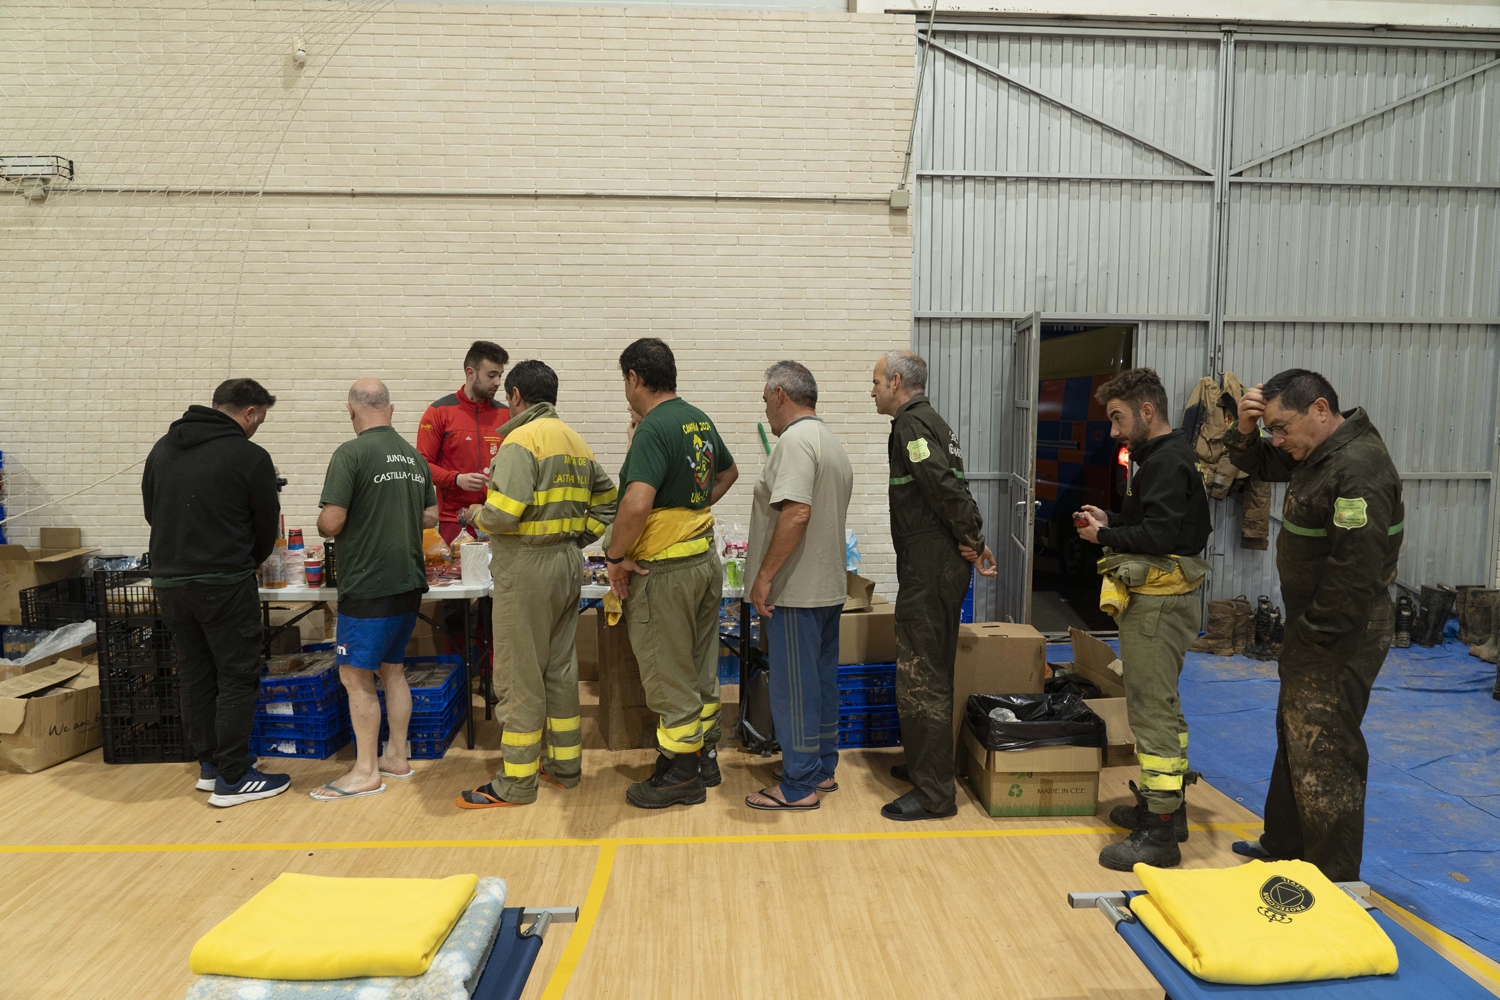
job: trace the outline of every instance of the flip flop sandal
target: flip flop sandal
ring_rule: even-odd
[[[549,774],[544,770],[539,770],[538,775],[539,779],[548,783],[560,789],[568,790],[570,786],[565,785],[557,778]]]
[[[839,790],[839,785],[836,780],[833,785],[827,788],[819,786],[815,786],[817,792],[822,793],[829,793]],[[772,777],[778,784],[784,782],[784,771],[777,769],[772,771]]]
[[[382,793],[386,790],[386,786],[383,782],[378,788],[355,792],[346,791],[334,787],[331,782],[309,792],[309,796],[315,801],[324,802],[330,802]],[[320,795],[319,792],[331,792],[333,795]]]
[[[514,807],[525,804],[510,802],[477,788],[476,789],[463,791],[455,800],[455,805],[462,809],[480,809]],[[474,795],[474,799],[467,798]]]
[[[881,808],[881,815],[890,820],[902,822],[947,818],[956,815],[957,811],[956,805],[948,811],[937,813],[930,812],[922,806],[916,792],[912,791],[905,794]]]
[[[383,776],[399,780],[408,780],[415,776],[415,769],[413,768],[404,773],[395,773],[381,769],[379,773]]]
[[[769,790],[764,789],[757,793],[769,799],[776,805],[765,805],[752,802],[750,796],[746,796],[745,804],[753,809],[765,811],[808,811],[820,808],[820,802],[815,802],[809,805],[796,805],[782,802],[769,794]]]

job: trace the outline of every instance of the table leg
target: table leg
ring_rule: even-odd
[[[463,656],[465,667],[465,687],[466,733],[467,749],[475,749],[475,727],[472,701],[473,687],[472,618],[473,602],[465,598],[463,602],[464,610]]]
[[[262,601],[261,605],[263,625],[263,660],[269,661],[271,655],[271,646],[270,601]]]
[[[746,690],[745,682],[749,666],[749,654],[751,639],[751,603],[742,597],[740,604],[739,668],[739,697],[735,730],[743,747],[745,740],[741,724],[744,717]]]

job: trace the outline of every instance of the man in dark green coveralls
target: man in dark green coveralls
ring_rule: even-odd
[[[1280,692],[1276,721],[1278,745],[1264,811],[1264,832],[1260,840],[1233,844],[1235,852],[1249,857],[1308,860],[1333,881],[1358,881],[1361,864],[1368,752],[1359,726],[1392,638],[1394,610],[1388,589],[1395,580],[1404,520],[1401,481],[1383,441],[1362,408],[1340,412],[1336,390],[1318,373],[1293,368],[1248,391],[1239,406],[1239,421],[1223,440],[1233,464],[1260,480],[1289,482],[1277,544],[1277,563],[1287,614],[1285,640],[1279,660]],[[1257,431],[1258,419],[1272,432],[1269,442]]]
[[[915,787],[882,808],[882,815],[897,822],[940,818],[956,814],[953,730],[953,675],[961,609],[973,566],[984,576],[996,576],[994,558],[983,539],[981,514],[967,487],[959,440],[925,396],[927,364],[911,351],[890,351],[875,366],[871,393],[879,413],[894,418],[888,443],[890,466],[889,505],[899,588],[895,611],[897,649],[896,699],[907,763],[893,768],[891,774]]]

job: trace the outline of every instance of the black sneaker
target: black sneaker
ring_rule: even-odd
[[[665,754],[660,754],[654,774],[645,781],[633,784],[627,789],[626,798],[631,805],[647,809],[665,808],[674,804],[692,805],[706,802],[704,783],[699,771],[700,766],[699,755],[680,754],[668,759]]]
[[[1099,857],[1099,863],[1108,869],[1125,872],[1131,872],[1135,864],[1140,863],[1155,867],[1175,867],[1181,863],[1181,854],[1172,830],[1173,816],[1147,812],[1143,814],[1144,823],[1123,841],[1104,848]]]
[[[264,774],[251,766],[237,784],[229,786],[221,776],[216,779],[214,791],[208,800],[210,805],[221,807],[230,807],[261,799],[273,797],[290,789],[290,777],[285,774]]]
[[[1141,818],[1147,811],[1145,798],[1134,781],[1129,781],[1129,788],[1137,800],[1134,806],[1116,806],[1110,814],[1109,819],[1112,824],[1130,831],[1140,829],[1144,822]],[[1189,838],[1184,797],[1184,802],[1173,814],[1173,831],[1178,843],[1186,842]]]
[[[705,788],[718,786],[723,781],[717,758],[717,747],[709,747],[702,750],[699,765],[699,774]]]

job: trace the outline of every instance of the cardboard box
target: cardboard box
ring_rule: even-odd
[[[955,747],[958,743],[968,698],[972,694],[1035,694],[1044,691],[1045,653],[1045,636],[1028,624],[1004,623],[961,624],[954,670],[954,704],[953,719]]]
[[[1103,694],[1101,698],[1085,700],[1091,709],[1105,720],[1108,744],[1105,754],[1105,766],[1123,766],[1136,764],[1135,738],[1130,728],[1123,679],[1109,668],[1117,657],[1113,649],[1104,642],[1073,627],[1070,632],[1074,658],[1073,662],[1065,665],[1080,677],[1097,685]]]
[[[76,528],[41,528],[40,533],[40,547],[33,550],[21,545],[0,545],[0,625],[22,625],[22,620],[19,595],[22,590],[79,575],[86,556],[100,550],[95,547],[81,547],[81,531]]]
[[[611,750],[650,748],[657,746],[657,716],[649,709],[625,621],[609,627],[606,616],[597,616],[597,635],[599,686],[599,724],[606,747]]]
[[[861,610],[871,608],[874,598],[875,582],[862,577],[855,573],[846,571],[846,600],[844,606],[845,611]]]
[[[98,667],[71,660],[60,660],[52,665],[0,682],[0,771],[16,773],[35,773],[100,746],[101,738]]]
[[[878,597],[873,597],[869,609],[853,611],[846,610],[840,618],[840,664],[887,663],[896,661],[896,646],[894,614],[895,606]]]
[[[598,660],[599,638],[598,625],[599,609],[590,608],[579,614],[576,635],[576,644],[579,681],[597,681],[599,675]]]
[[[962,735],[968,752],[970,785],[991,817],[1054,816],[1091,816],[1097,813],[1099,772],[1102,762],[1100,749],[1084,747],[1054,747],[1017,751],[988,751],[966,726]]]
[[[13,661],[0,660],[0,682],[12,677],[32,672],[65,659],[86,663],[97,663],[97,643],[91,642],[84,646],[76,646],[42,658],[34,662],[23,665]]]

